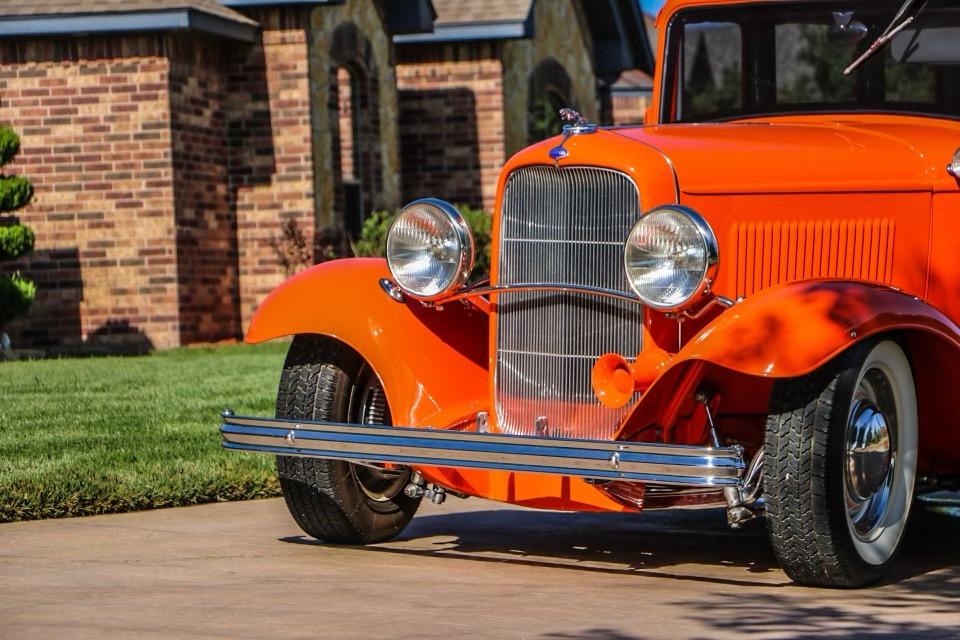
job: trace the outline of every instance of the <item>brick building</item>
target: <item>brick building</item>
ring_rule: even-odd
[[[37,232],[37,251],[15,265],[40,285],[31,314],[3,328],[18,345],[62,352],[159,348],[240,337],[261,299],[292,270],[341,250],[369,211],[398,207],[407,198],[432,195],[490,208],[499,168],[512,152],[557,130],[556,107],[571,103],[602,122],[612,122],[610,87],[624,69],[651,66],[649,49],[634,0],[230,0],[13,0],[0,4],[0,121],[21,133],[22,151],[11,170],[34,180],[35,201],[16,215]]]
[[[12,170],[31,177],[36,189],[34,203],[17,215],[37,232],[37,251],[18,265],[39,283],[38,297],[29,315],[5,328],[19,345],[61,350],[165,347],[239,337],[260,299],[286,275],[275,247],[290,219],[307,240],[306,262],[362,209],[395,207],[400,203],[393,35],[432,27],[433,12],[429,2],[404,0],[298,0],[19,0],[0,4],[0,120],[22,134],[22,152]],[[341,137],[349,159],[342,161]]]
[[[642,14],[636,0],[432,0],[437,16],[433,31],[395,36],[400,113],[402,192],[405,200],[430,195],[491,210],[499,171],[508,157],[528,144],[556,134],[561,129],[556,110],[570,104],[595,121],[613,123],[611,87],[624,69],[642,68],[652,73],[653,63]]]
[[[640,69],[630,69],[623,72],[620,77],[611,87],[612,124],[621,125],[634,125],[643,124],[646,112],[651,104],[653,89],[653,81],[650,75]]]

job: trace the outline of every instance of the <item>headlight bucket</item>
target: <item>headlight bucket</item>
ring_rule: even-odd
[[[678,205],[668,205],[655,208],[642,216],[628,235],[624,253],[624,265],[629,285],[647,306],[662,311],[677,311],[691,305],[709,290],[715,276],[719,261],[717,241],[709,225],[703,217],[692,209]]]
[[[388,231],[386,249],[388,266],[395,281],[406,293],[420,300],[429,301],[440,299],[466,282],[473,267],[475,254],[474,240],[468,224],[460,212],[451,204],[441,200],[429,198],[414,201],[403,208]]]

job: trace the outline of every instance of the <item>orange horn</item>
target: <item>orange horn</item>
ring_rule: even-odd
[[[607,353],[598,358],[593,367],[591,375],[591,381],[594,392],[600,403],[611,408],[621,408],[629,402],[636,391],[645,391],[660,374],[670,358],[669,354],[659,349],[653,349],[638,355],[636,362],[632,364],[619,354]]]

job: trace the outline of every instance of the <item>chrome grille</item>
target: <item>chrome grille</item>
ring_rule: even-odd
[[[526,292],[502,296],[498,299],[495,404],[499,428],[508,433],[591,439],[610,439],[627,409],[612,410],[598,404],[589,379],[595,359],[605,353],[616,352],[632,360],[641,350],[642,306],[630,302],[565,292]],[[500,231],[498,278],[500,284],[545,282],[591,286],[630,292],[623,269],[623,248],[626,237],[641,213],[637,189],[629,177],[619,172],[599,168],[535,166],[518,169],[510,176],[504,193]]]

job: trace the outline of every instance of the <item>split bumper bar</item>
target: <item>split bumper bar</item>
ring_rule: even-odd
[[[531,472],[604,480],[621,480],[699,486],[740,487],[745,467],[742,448],[690,446],[624,441],[600,441],[518,436],[495,433],[485,433],[236,416],[225,410],[220,427],[224,448],[281,455],[335,459],[366,463],[391,463],[407,465]]]

